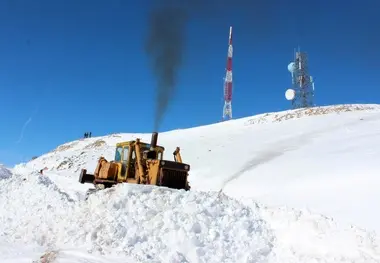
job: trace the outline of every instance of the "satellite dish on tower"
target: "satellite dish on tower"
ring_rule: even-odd
[[[287,90],[286,90],[285,94],[285,98],[288,100],[293,100],[295,96],[295,90],[293,89],[289,89]]]
[[[288,70],[290,73],[294,73],[295,69],[295,64],[296,63],[292,62],[288,65]]]

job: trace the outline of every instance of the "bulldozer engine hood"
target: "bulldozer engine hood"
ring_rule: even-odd
[[[190,169],[190,165],[188,164],[165,160],[161,160],[160,163],[160,167],[164,169],[177,170],[189,171]]]

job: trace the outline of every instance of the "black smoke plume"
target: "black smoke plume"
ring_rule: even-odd
[[[153,71],[156,76],[157,81],[156,96],[156,107],[154,125],[154,130],[158,130],[159,127],[170,101],[175,93],[175,88],[177,84],[177,77],[182,61],[184,53],[186,21],[187,23],[189,16],[187,8],[176,4],[172,4],[167,1],[163,0],[160,5],[150,12],[149,19],[149,27],[148,36],[146,42],[146,50],[151,60]]]

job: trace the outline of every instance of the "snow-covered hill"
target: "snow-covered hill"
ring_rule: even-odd
[[[117,262],[121,260],[133,262],[380,262],[380,242],[375,234],[366,231],[379,231],[380,214],[376,209],[378,201],[380,145],[380,105],[340,105],[334,106],[266,114],[201,127],[160,133],[158,142],[166,148],[166,158],[172,159],[172,152],[177,145],[181,147],[183,160],[191,165],[190,178],[192,192],[177,191],[146,186],[122,185],[91,197],[88,202],[81,201],[88,186],[79,184],[78,178],[81,167],[93,170],[100,155],[112,160],[116,143],[138,137],[150,142],[150,134],[116,134],[70,142],[28,163],[11,168],[14,177],[0,181],[1,210],[0,215],[0,241],[7,244],[31,244],[36,252],[58,249],[56,262],[73,262],[68,258],[84,259],[89,256],[83,251],[101,252],[104,258],[87,259],[91,262]],[[0,255],[10,254],[14,260],[14,254],[4,245],[0,250]],[[121,252],[129,257],[123,259],[121,255],[112,256],[111,253]],[[39,175],[37,171],[45,168],[44,175]],[[29,257],[21,254],[17,261]],[[22,250],[30,256],[35,252]],[[222,188],[224,194],[217,195]]]

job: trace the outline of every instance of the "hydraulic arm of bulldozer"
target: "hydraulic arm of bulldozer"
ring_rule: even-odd
[[[175,151],[173,153],[174,158],[175,162],[177,162],[182,163],[182,159],[180,153],[180,149],[178,146]]]
[[[138,174],[140,183],[145,183],[146,179],[146,173],[143,164],[142,160],[141,155],[140,140],[139,138],[136,139],[135,148],[136,155],[137,171],[136,171]]]

